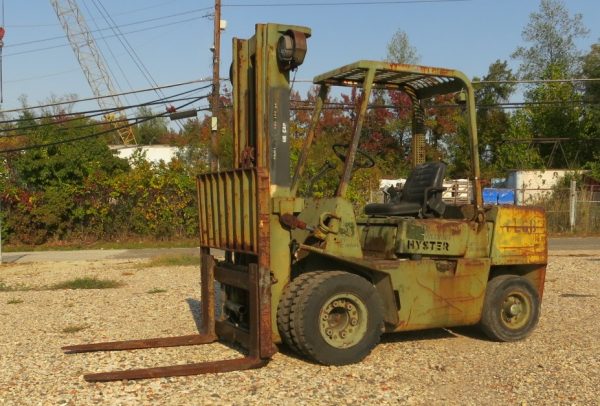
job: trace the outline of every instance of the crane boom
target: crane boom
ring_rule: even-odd
[[[93,93],[98,99],[98,103],[102,109],[112,110],[116,112],[105,116],[107,120],[112,122],[124,145],[137,144],[131,127],[118,126],[116,120],[124,120],[123,106],[112,81],[106,64],[98,48],[84,17],[75,0],[50,0],[54,9]]]

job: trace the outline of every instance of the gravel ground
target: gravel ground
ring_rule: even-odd
[[[106,340],[189,334],[197,332],[194,314],[198,307],[198,270],[194,267],[143,268],[143,260],[106,260],[90,262],[73,262],[14,264],[0,267],[0,281],[9,286],[41,287],[80,276],[93,276],[121,280],[126,286],[116,289],[0,292],[0,405],[77,405],[100,404],[122,405],[333,404],[483,404],[487,405],[506,404],[600,404],[600,250],[551,253],[541,319],[537,329],[527,340],[515,343],[496,343],[485,340],[477,330],[468,328],[388,335],[366,360],[356,366],[326,367],[305,362],[283,349],[262,369],[224,374],[96,384],[85,383],[82,373],[193,362],[238,357],[238,352],[222,344],[122,352],[64,355],[59,348],[64,345]],[[167,292],[147,293],[153,289]]]

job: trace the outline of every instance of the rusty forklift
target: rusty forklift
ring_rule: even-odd
[[[482,201],[473,86],[467,77],[457,70],[361,60],[318,76],[313,81],[320,88],[308,132],[294,173],[290,169],[290,72],[303,64],[311,31],[306,27],[258,23],[254,37],[233,40],[233,64],[230,72],[234,99],[234,169],[204,174],[197,177],[201,257],[201,331],[198,335],[76,345],[63,348],[68,353],[205,344],[218,341],[240,345],[247,354],[238,359],[84,375],[89,382],[201,374],[255,368],[265,365],[282,342],[311,361],[328,365],[342,365],[361,361],[377,344],[383,333],[478,324],[492,340],[511,341],[523,339],[531,333],[539,319],[547,259],[546,217],[542,209],[513,206],[484,206]],[[354,170],[374,165],[371,157],[359,149],[368,103],[374,89],[406,92],[412,102],[412,170],[398,200],[388,203],[370,203],[358,215],[345,195]],[[425,162],[424,108],[438,95],[462,94],[470,138],[472,201],[459,206],[445,203],[442,196],[446,165],[442,162]],[[355,115],[354,131],[345,143],[332,146],[344,168],[333,198],[300,197],[298,192],[329,90],[335,86],[362,88],[362,98]],[[210,253],[220,249],[225,254],[219,261]]]

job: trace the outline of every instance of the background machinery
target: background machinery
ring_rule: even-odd
[[[77,4],[75,0],[50,0],[53,7],[68,39],[93,93],[96,97],[101,108],[110,112],[105,117],[113,126],[124,145],[135,145],[136,141],[132,127],[127,125],[123,111],[123,105],[112,81],[105,61]]]
[[[234,38],[232,76],[234,99],[234,169],[200,175],[197,180],[200,223],[202,324],[200,335],[65,347],[66,352],[130,349],[207,343],[217,340],[238,343],[249,352],[245,358],[207,363],[85,375],[91,381],[197,374],[263,366],[283,342],[307,358],[330,366],[359,362],[376,346],[382,333],[479,324],[491,339],[511,342],[528,336],[538,321],[547,260],[546,224],[543,210],[515,206],[487,207],[482,205],[473,87],[463,73],[448,69],[367,61],[360,61],[315,77],[314,82],[320,89],[311,124],[293,177],[289,168],[289,71],[303,64],[309,28],[272,24],[257,24],[255,36],[247,40]],[[446,165],[442,162],[419,162],[419,151],[413,151],[414,167],[397,201],[387,204],[369,204],[359,216],[345,195],[354,170],[373,166],[373,160],[359,149],[369,99],[374,88],[406,92],[413,101],[413,131],[419,141],[424,133],[423,102],[438,95],[460,93],[465,96],[471,147],[471,163],[474,200],[463,206],[446,205],[441,198]],[[334,151],[344,164],[343,172],[333,198],[298,197],[298,190],[329,89],[334,86],[358,87],[363,93],[352,134],[348,134],[348,144],[334,144]],[[217,261],[211,254],[213,248],[225,251],[224,260]]]

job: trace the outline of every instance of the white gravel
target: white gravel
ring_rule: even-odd
[[[359,364],[341,367],[326,367],[305,362],[284,349],[265,367],[257,370],[214,375],[93,384],[83,381],[83,373],[214,360],[239,356],[238,352],[222,344],[122,352],[65,355],[59,348],[64,345],[107,340],[190,334],[198,332],[191,309],[197,310],[199,271],[194,267],[139,268],[136,261],[112,260],[4,265],[0,267],[0,281],[10,286],[22,285],[39,287],[80,276],[95,276],[123,281],[126,285],[118,289],[88,290],[0,292],[0,405],[148,405],[345,404],[352,405],[375,404],[506,405],[559,404],[600,405],[600,255],[599,251],[553,252],[550,259],[540,324],[531,337],[519,343],[498,343],[487,341],[476,329],[468,328],[388,335],[366,360]],[[74,334],[62,332],[68,327],[85,327]],[[146,293],[155,288],[168,290],[163,293]]]

